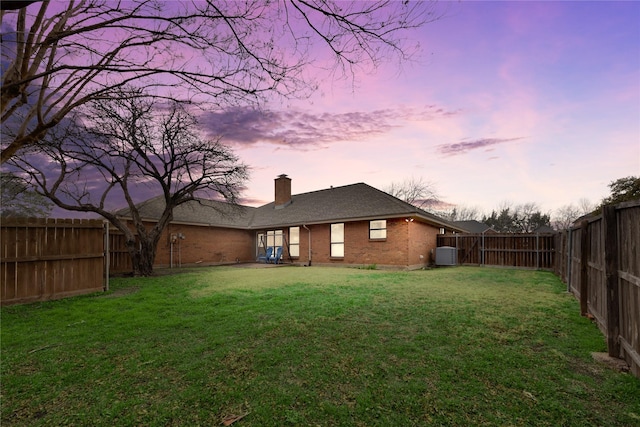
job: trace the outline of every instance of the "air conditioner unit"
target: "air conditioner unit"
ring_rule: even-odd
[[[436,258],[435,256],[436,265],[441,266],[452,266],[457,264],[457,248],[448,246],[444,246],[442,247],[437,247],[436,250]]]

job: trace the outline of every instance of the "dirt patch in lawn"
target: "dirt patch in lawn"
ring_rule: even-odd
[[[133,294],[137,293],[140,289],[140,287],[134,286],[130,287],[115,290],[108,294],[103,296],[103,298],[115,298]]]
[[[608,353],[593,352],[592,356],[595,360],[600,362],[615,370],[622,372],[629,372],[629,367],[625,360],[609,356]]]

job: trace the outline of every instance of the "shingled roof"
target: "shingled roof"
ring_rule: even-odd
[[[205,199],[198,199],[180,205],[173,210],[173,222],[178,223],[215,226],[230,228],[249,228],[253,212],[256,208],[247,206],[237,205],[225,202]],[[157,221],[161,215],[165,208],[165,202],[163,196],[158,196],[136,205],[140,215],[143,220],[152,221]],[[130,211],[128,207],[120,210],[116,211],[116,215],[126,218],[130,218]]]
[[[305,193],[292,196],[290,203],[284,207],[276,207],[273,202],[256,209],[251,224],[252,228],[262,228],[270,226],[286,226],[304,224],[311,224],[371,219],[381,219],[402,216],[418,217],[435,224],[448,227],[459,228],[446,221],[371,186],[363,183],[349,185]]]
[[[454,223],[467,232],[472,233],[483,233],[489,231],[496,231],[492,229],[492,228],[485,224],[476,220],[467,220],[463,221],[455,221]]]
[[[462,231],[461,227],[425,211],[364,183],[349,185],[293,195],[290,202],[284,206],[276,206],[275,201],[257,208],[245,206],[234,206],[225,202],[206,200],[202,200],[185,203],[174,210],[174,222],[187,223],[236,228],[259,229],[300,225],[307,225],[332,222],[345,222],[359,220],[394,218],[404,216],[414,218],[441,227]],[[146,201],[138,205],[143,218],[149,220],[158,219],[164,207],[164,201],[160,196]],[[128,217],[129,209],[123,209],[117,213],[124,217]]]

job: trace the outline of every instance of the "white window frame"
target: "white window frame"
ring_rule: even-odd
[[[299,257],[300,247],[300,227],[289,227],[289,255],[292,257]]]
[[[278,247],[283,246],[283,240],[284,233],[281,229],[279,230],[270,230],[266,231],[266,247]]]
[[[330,225],[330,258],[344,258],[345,249],[344,238],[344,223],[336,223]]]
[[[385,240],[387,237],[387,222],[385,218],[381,220],[371,220],[369,226],[369,240]]]

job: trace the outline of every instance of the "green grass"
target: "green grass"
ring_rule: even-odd
[[[594,324],[579,316],[578,301],[564,292],[565,286],[551,273],[502,269],[454,268],[409,272],[320,268],[243,269],[222,267],[193,270],[178,275],[113,280],[110,293],[1,309],[2,425],[151,425],[219,425],[227,416],[248,414],[233,426],[408,426],[415,425],[584,426],[640,426],[640,379],[612,370],[594,361],[589,353],[606,351],[604,339]]]

